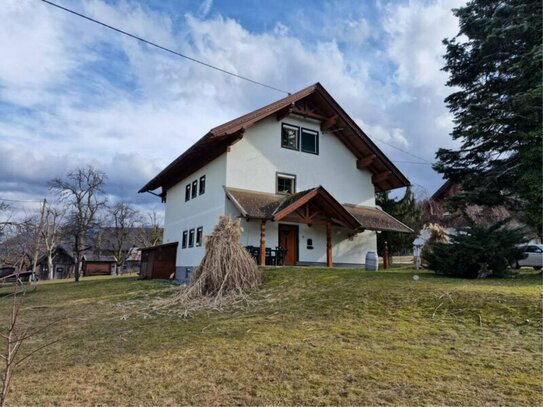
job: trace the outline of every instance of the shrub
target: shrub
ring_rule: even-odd
[[[502,221],[488,227],[473,224],[468,228],[459,229],[456,235],[450,235],[450,243],[436,242],[431,242],[428,249],[422,255],[429,268],[440,274],[468,278],[483,278],[491,275],[500,276],[507,274],[508,267],[524,257],[523,253],[518,244],[525,242],[524,233],[522,229],[509,229],[504,226],[507,221]]]

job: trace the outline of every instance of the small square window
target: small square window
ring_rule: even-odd
[[[206,179],[205,175],[201,177],[200,176],[199,185],[199,195],[201,195],[205,193],[205,185]]]
[[[198,227],[196,231],[196,246],[198,247],[202,245],[203,231],[203,227]]]
[[[318,154],[318,138],[319,132],[307,129],[302,129],[301,134],[301,151],[314,154]]]
[[[189,184],[186,185],[185,196],[185,201],[189,201],[191,197],[191,185]]]
[[[295,186],[296,176],[289,174],[283,174],[277,173],[277,193],[282,194],[291,194],[295,192]]]
[[[281,143],[281,147],[295,150],[299,150],[299,134],[300,130],[299,127],[290,125],[283,123],[282,126]]]
[[[190,248],[194,247],[195,229],[192,229],[189,231],[188,246]]]
[[[196,180],[192,182],[192,187],[191,198],[193,199],[197,197],[198,191],[198,181]]]
[[[182,247],[183,249],[187,247],[188,232],[186,229],[182,234]]]

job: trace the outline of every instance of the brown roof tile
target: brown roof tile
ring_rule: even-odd
[[[399,221],[389,214],[378,208],[373,207],[349,204],[342,205],[358,220],[362,228],[369,230],[382,231],[392,231],[406,233],[413,233],[413,230]]]

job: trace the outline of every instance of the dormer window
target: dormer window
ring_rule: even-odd
[[[276,183],[277,187],[276,192],[279,194],[291,194],[295,193],[296,181],[296,176],[292,174],[277,173],[277,179]]]
[[[299,141],[300,127],[291,125],[284,123],[282,125],[281,146],[288,149],[299,150]]]

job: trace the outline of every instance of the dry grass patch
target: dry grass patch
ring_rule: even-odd
[[[64,341],[35,356],[32,362],[16,373],[14,387],[7,405],[163,405],[186,404],[209,405],[241,405],[418,404],[475,405],[486,404],[535,405],[543,403],[541,384],[541,362],[542,296],[541,277],[531,272],[513,280],[470,281],[437,277],[427,273],[419,273],[419,281],[412,280],[413,271],[371,273],[355,270],[301,268],[266,270],[262,289],[252,294],[253,307],[198,312],[188,319],[167,315],[146,316],[139,313],[142,302],[149,302],[170,292],[172,286],[156,281],[136,281],[121,277],[85,279],[79,284],[64,282],[40,285],[27,301],[23,319],[36,324],[62,315],[68,317],[46,335],[62,335]]]

